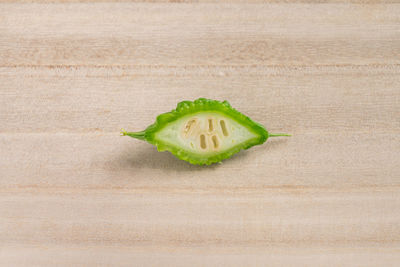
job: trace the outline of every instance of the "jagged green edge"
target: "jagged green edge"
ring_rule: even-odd
[[[147,127],[144,133],[144,139],[151,144],[155,145],[158,151],[169,151],[179,159],[187,161],[192,164],[199,165],[208,165],[219,162],[230,157],[243,149],[244,150],[256,145],[259,145],[265,142],[268,138],[268,133],[264,126],[252,120],[248,117],[231,107],[228,101],[219,102],[220,101],[203,98],[200,98],[194,101],[183,101],[178,103],[176,109],[166,113],[160,114],[156,119],[155,123]],[[169,144],[166,144],[155,138],[155,134],[162,129],[169,123],[189,114],[201,112],[202,111],[212,111],[219,112],[235,120],[239,123],[247,128],[254,133],[258,135],[258,137],[239,144],[224,152],[206,158],[200,157],[198,155]]]

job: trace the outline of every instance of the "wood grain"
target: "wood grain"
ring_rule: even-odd
[[[210,1],[206,3],[149,1],[6,1],[0,4],[0,266],[399,266],[400,257],[400,5],[390,1],[354,1],[358,4],[311,1],[296,1],[290,4],[285,1]],[[206,167],[192,166],[143,142],[119,136],[119,129],[141,130],[151,123],[157,114],[173,109],[178,101],[203,97],[229,100],[234,107],[266,126],[272,132],[289,131],[294,137],[270,140],[265,144],[240,153],[223,163]]]

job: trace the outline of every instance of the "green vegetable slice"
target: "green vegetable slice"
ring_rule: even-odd
[[[176,109],[158,116],[155,123],[146,128],[146,130],[139,132],[131,132],[121,131],[122,135],[131,137],[146,141],[156,146],[159,151],[169,151],[179,159],[187,161],[191,163],[200,165],[216,163],[228,158],[243,149],[247,149],[253,146],[264,143],[269,137],[284,136],[291,136],[287,134],[269,134],[267,130],[260,124],[234,109],[227,101],[221,101],[200,98],[194,101],[183,101],[178,104]]]

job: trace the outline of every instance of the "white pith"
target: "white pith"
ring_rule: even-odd
[[[202,112],[182,117],[164,128],[156,134],[156,138],[164,142],[178,146],[192,152],[203,154],[227,151],[232,147],[258,136],[250,131],[248,129],[229,117],[223,115],[223,114],[212,112]]]

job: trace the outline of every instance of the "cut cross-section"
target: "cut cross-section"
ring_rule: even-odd
[[[128,132],[124,130],[120,133],[124,135],[148,142],[156,146],[159,151],[169,151],[178,158],[189,162],[192,164],[207,165],[219,162],[230,157],[241,150],[247,149],[254,146],[263,144],[269,137],[290,136],[290,135],[282,133],[271,134],[261,125],[233,108],[228,101],[220,101],[202,98],[191,101],[183,101],[179,102],[175,110],[158,115],[155,122],[142,131],[136,132]]]
[[[157,133],[156,138],[161,141],[173,145],[178,145],[188,151],[201,154],[209,153],[213,154],[226,151],[236,146],[253,138],[257,138],[258,135],[246,127],[242,125],[233,119],[220,113],[210,112],[199,112],[201,113],[192,114],[183,117],[169,124]]]

